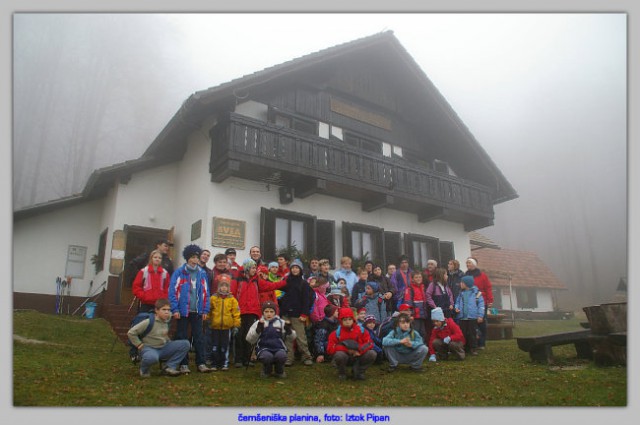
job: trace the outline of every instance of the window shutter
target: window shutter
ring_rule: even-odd
[[[342,250],[342,256],[347,256],[353,258],[352,249],[351,233],[352,229],[352,223],[342,221],[342,243],[343,241]]]
[[[333,267],[336,267],[335,256],[335,222],[332,220],[316,220],[316,256],[320,259],[324,258],[328,259]]]
[[[275,258],[275,215],[273,210],[261,207],[260,232],[260,246],[263,259],[270,261]]]
[[[440,241],[439,245],[440,251],[439,262],[439,266],[446,269],[447,265],[450,260],[455,259],[453,242],[444,241]]]
[[[401,232],[384,231],[384,265],[383,272],[387,273],[385,272],[388,265],[392,263],[398,266],[397,262],[400,255],[404,253],[401,243]]]

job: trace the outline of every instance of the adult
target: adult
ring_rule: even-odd
[[[263,260],[261,256],[261,252],[260,247],[256,246],[252,246],[249,251],[250,257],[255,263],[256,267],[258,267],[261,265],[268,265]]]
[[[156,241],[154,251],[160,251],[162,255],[162,259],[161,264],[162,268],[172,275],[174,271],[174,266],[172,261],[168,254],[169,250],[173,243],[165,238],[163,238]],[[147,265],[150,254],[148,251],[132,259],[129,264],[133,271],[132,276],[136,276],[137,272]]]
[[[317,257],[313,257],[309,260],[308,264],[308,268],[303,272],[303,274],[305,278],[314,277],[318,277],[320,272],[319,264],[319,260]]]
[[[492,307],[494,300],[492,292],[492,285],[487,275],[478,268],[478,263],[477,259],[473,257],[469,257],[466,261],[467,270],[465,275],[472,276],[474,280],[474,284],[482,294],[485,302],[484,307],[484,312],[483,321],[479,323],[478,328],[480,332],[480,336],[478,342],[478,349],[483,350],[486,344],[487,325],[486,320],[487,310]]]
[[[227,258],[227,266],[233,278],[236,280],[244,274],[242,266],[236,262],[236,258],[237,254],[235,248],[229,248],[225,250],[225,255]]]
[[[385,304],[387,314],[390,315],[394,310],[393,298],[395,295],[395,289],[388,278],[382,274],[382,268],[378,265],[374,265],[372,271],[372,275],[370,276],[370,280],[378,283],[379,291]]]
[[[200,255],[199,261],[199,265],[205,272],[207,276],[208,280],[208,284],[209,294],[211,294],[216,293],[211,291],[211,287],[212,279],[211,269],[207,266],[207,264],[211,255],[211,252],[207,249],[203,249]]]
[[[453,259],[449,261],[447,267],[447,285],[451,290],[453,295],[454,303],[457,298],[461,290],[460,285],[463,276],[465,275],[463,271],[460,270],[460,261]]]
[[[423,274],[425,281],[425,286],[434,281],[435,275],[435,271],[438,265],[437,261],[433,259],[429,259],[427,262],[427,267],[423,270]]]
[[[410,284],[411,280],[411,275],[412,271],[409,265],[409,258],[404,254],[400,256],[398,261],[399,267],[391,277],[390,281],[392,286],[395,290],[395,295],[393,299],[396,310],[402,302],[404,296],[405,290]]]
[[[162,258],[162,254],[158,249],[151,252],[148,261],[148,265],[144,267],[137,273],[132,286],[133,294],[140,300],[139,312],[154,312],[157,299],[164,299],[168,298],[168,291],[171,275],[161,267]]]
[[[358,280],[358,276],[356,274],[352,269],[352,260],[349,256],[345,256],[341,258],[341,268],[334,273],[334,278],[336,282],[340,279],[344,279],[346,285],[347,291],[351,294],[354,286]]]
[[[396,271],[396,265],[392,263],[391,263],[387,265],[387,272],[385,276],[390,280],[393,275]]]
[[[329,271],[331,267],[330,263],[328,259],[322,259],[318,261],[319,270],[317,274],[317,278],[322,277],[327,280],[326,281],[330,283],[329,288],[328,286],[327,294],[329,294],[331,290],[331,284],[335,283],[333,274]]]

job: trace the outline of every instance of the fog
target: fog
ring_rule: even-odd
[[[390,29],[440,91],[519,194],[519,198],[496,206],[495,226],[479,230],[505,248],[535,251],[570,289],[559,301],[563,309],[611,300],[619,280],[627,275],[627,154],[626,17],[621,14],[492,14],[330,15],[204,15],[15,14],[14,19],[13,62],[13,210],[80,192],[92,170],[139,157],[190,94],[324,48]]]

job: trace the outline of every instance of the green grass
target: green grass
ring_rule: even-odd
[[[425,363],[427,370],[418,376],[405,369],[387,375],[383,365],[373,365],[367,373],[368,380],[364,382],[337,381],[335,371],[328,363],[305,367],[298,363],[287,370],[289,377],[284,380],[258,378],[260,366],[207,374],[194,373],[176,378],[160,376],[159,368],[153,368],[153,378],[142,380],[138,375],[138,369],[128,361],[127,349],[119,340],[111,351],[114,335],[107,322],[101,319],[88,320],[75,317],[48,315],[30,311],[14,312],[13,333],[22,337],[50,343],[38,344],[13,341],[13,405],[18,406],[597,406],[625,406],[627,402],[627,380],[625,367],[597,367],[590,362],[577,359],[572,346],[554,347],[555,366],[531,364],[528,354],[519,350],[515,340],[489,341],[486,349],[479,356],[460,362]],[[513,336],[540,334],[580,328],[579,318],[563,321],[517,321]]]

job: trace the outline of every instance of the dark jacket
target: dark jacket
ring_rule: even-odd
[[[280,300],[280,308],[281,316],[286,317],[292,317],[297,318],[303,315],[308,317],[310,314],[314,297],[314,292],[307,282],[303,278],[302,276],[294,276],[290,273],[285,280],[286,284],[280,289],[285,293]]]

